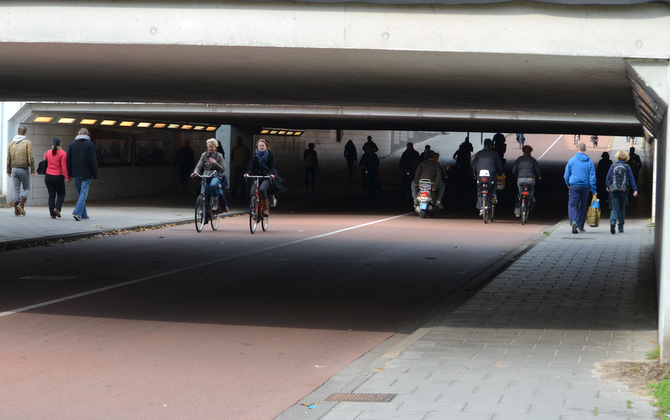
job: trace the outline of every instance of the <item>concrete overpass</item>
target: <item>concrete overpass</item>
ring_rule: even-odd
[[[102,102],[105,115],[129,115],[130,108],[138,118],[171,119],[245,127],[256,125],[328,129],[354,129],[591,133],[645,136],[655,149],[656,254],[659,289],[659,325],[663,358],[670,361],[670,295],[666,287],[670,274],[665,243],[670,240],[669,207],[665,205],[668,150],[666,110],[669,102],[670,2],[631,1],[565,2],[409,1],[308,1],[286,2],[254,1],[144,1],[66,1],[4,2],[0,16],[0,100]]]

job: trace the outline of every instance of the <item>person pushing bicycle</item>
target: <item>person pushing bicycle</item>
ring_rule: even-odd
[[[228,207],[223,190],[227,185],[224,173],[225,171],[225,162],[222,154],[216,151],[218,140],[211,138],[206,141],[207,151],[203,152],[190,178],[195,178],[197,173],[204,175],[210,175],[216,170],[220,177],[211,177],[208,182],[208,195],[213,196],[215,192],[218,196],[219,200],[218,212],[228,212]]]
[[[541,175],[541,171],[537,160],[531,156],[533,149],[530,145],[526,145],[522,147],[523,155],[518,158],[515,162],[512,169],[512,173],[517,179],[517,186],[520,193],[523,189],[523,184],[527,184],[530,197],[531,206],[535,203],[534,194],[534,188],[537,179],[540,179]],[[516,217],[520,217],[520,202],[517,202],[514,212]]]

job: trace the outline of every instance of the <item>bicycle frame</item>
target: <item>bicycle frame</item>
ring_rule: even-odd
[[[482,196],[482,215],[485,223],[492,222],[494,219],[494,209],[495,205],[493,204],[491,195],[490,190],[495,181],[495,177],[488,175],[479,175],[477,178],[477,185],[478,189]]]
[[[249,216],[250,214],[250,232],[254,234],[258,223],[261,222],[261,224],[263,231],[267,231],[269,223],[269,207],[267,215],[263,215],[263,211],[260,193],[260,181],[266,179],[271,179],[271,177],[266,175],[262,176],[245,174],[245,178],[252,178],[254,190],[251,196]]]
[[[525,183],[522,183],[517,200],[520,208],[520,215],[521,223],[524,224],[527,222],[528,215],[530,211],[530,208],[532,204],[532,198],[530,194],[529,188],[529,184]]]
[[[195,210],[195,219],[196,231],[201,232],[205,224],[209,223],[213,230],[217,230],[220,222],[220,217],[215,208],[214,207],[214,202],[218,197],[208,194],[207,181],[212,178],[221,176],[215,171],[208,175],[204,175],[194,172],[194,175],[199,176],[201,184],[200,193],[196,199]]]

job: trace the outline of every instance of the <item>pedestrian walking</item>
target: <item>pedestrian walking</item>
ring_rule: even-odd
[[[415,198],[413,197],[407,197],[412,194],[411,185],[415,177],[415,171],[421,162],[419,153],[414,148],[412,142],[407,142],[406,149],[402,154],[399,163],[399,169],[401,173],[401,189],[405,198]]]
[[[17,134],[10,143],[7,158],[7,173],[10,175],[13,182],[13,199],[10,205],[14,207],[14,214],[17,216],[25,215],[25,204],[29,196],[31,188],[31,178],[35,173],[34,153],[31,141],[25,135],[27,131],[26,126],[18,126]],[[23,186],[23,192],[20,191]]]
[[[317,172],[319,169],[317,152],[315,150],[315,143],[309,143],[307,148],[304,152],[303,156],[304,166],[305,181],[306,194],[313,194],[315,189]]]
[[[352,181],[353,169],[355,168],[357,161],[357,154],[356,147],[351,139],[345,144],[344,155],[347,163],[349,176],[349,181]]]
[[[86,202],[91,183],[98,178],[98,168],[95,147],[91,141],[88,129],[81,128],[74,140],[69,146],[67,154],[66,165],[68,173],[74,178],[78,192],[78,199],[72,214],[74,219],[78,221],[89,218],[86,207]]]
[[[183,143],[182,147],[176,153],[174,165],[178,168],[179,174],[179,178],[183,193],[188,193],[188,183],[192,169],[195,165],[195,157],[193,149],[190,146],[190,142],[187,138]]]
[[[60,218],[62,206],[64,202],[66,190],[65,187],[65,181],[71,181],[67,167],[67,155],[61,146],[62,140],[58,137],[52,138],[52,148],[45,152],[43,159],[47,161],[47,167],[45,175],[45,183],[48,193],[48,200],[49,212],[52,219]]]
[[[618,219],[618,229],[619,233],[624,233],[625,213],[625,207],[628,202],[628,193],[632,190],[632,196],[637,197],[638,193],[638,189],[632,169],[627,163],[629,160],[629,154],[623,150],[619,150],[615,156],[617,162],[611,166],[607,174],[606,181],[610,195],[611,212],[610,215],[610,233],[615,234],[616,223]]]
[[[236,137],[236,144],[231,151],[232,175],[231,185],[233,198],[237,196],[237,191],[239,190],[241,198],[245,196],[246,182],[244,175],[247,171],[248,165],[251,158],[251,153],[248,147],[244,143],[243,137]]]
[[[598,163],[596,169],[596,184],[599,201],[602,208],[608,200],[609,194],[607,190],[606,178],[610,168],[612,164],[612,161],[608,152],[603,152],[601,155],[601,159]]]
[[[573,234],[577,234],[579,230],[583,232],[588,208],[589,192],[593,193],[594,197],[597,196],[596,179],[596,172],[594,162],[585,154],[586,146],[583,142],[578,142],[578,153],[567,162],[564,174],[564,180],[569,190],[568,207],[568,214]]]

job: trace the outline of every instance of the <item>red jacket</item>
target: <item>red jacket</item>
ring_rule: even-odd
[[[53,175],[64,175],[66,180],[69,180],[70,178],[67,168],[66,161],[66,152],[59,148],[54,156],[52,150],[47,150],[44,155],[44,159],[46,159],[48,163],[46,174]]]

